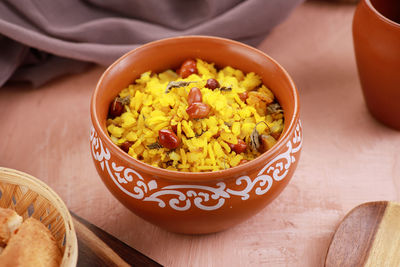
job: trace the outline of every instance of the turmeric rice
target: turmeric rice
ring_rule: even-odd
[[[185,61],[177,71],[169,69],[160,73],[145,72],[132,84],[122,90],[110,105],[109,116],[107,120],[107,129],[112,141],[131,156],[153,166],[175,171],[194,172],[205,172],[222,170],[246,163],[270,149],[278,140],[283,130],[284,122],[283,111],[271,90],[262,83],[261,77],[252,72],[246,74],[240,70],[228,66],[218,70],[214,63],[209,63],[199,59]]]

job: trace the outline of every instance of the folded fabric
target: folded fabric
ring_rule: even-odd
[[[140,45],[154,40],[181,35],[209,35],[225,37],[256,45],[265,38],[266,34],[286,17],[294,7],[300,4],[303,0],[174,0],[116,0],[112,1],[100,0],[43,0],[39,1],[23,0],[2,0],[0,4],[0,48],[2,52],[0,60],[0,87],[11,78],[15,80],[27,80],[38,86],[52,78],[62,74],[80,71],[89,63],[108,65],[122,55]]]

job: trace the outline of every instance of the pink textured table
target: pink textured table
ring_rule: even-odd
[[[148,223],[131,213],[112,197],[98,177],[90,156],[89,143],[90,122],[89,115],[89,102],[92,91],[104,68],[96,67],[80,75],[66,76],[37,89],[24,85],[9,85],[0,89],[0,128],[2,136],[0,143],[0,166],[8,167],[27,172],[45,181],[61,196],[72,211],[107,231],[148,256],[167,266],[322,266],[331,237],[337,225],[348,211],[362,202],[378,200],[400,200],[400,133],[379,124],[368,113],[364,104],[356,70],[351,34],[351,22],[355,6],[312,2],[307,2],[297,9],[287,20],[273,31],[259,47],[283,65],[293,78],[299,89],[301,98],[301,115],[304,131],[303,152],[296,172],[290,184],[274,202],[253,218],[225,232],[201,236],[188,236],[169,233]]]

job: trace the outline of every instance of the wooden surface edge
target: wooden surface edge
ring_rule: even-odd
[[[147,266],[163,266],[127,245],[123,242],[99,228],[83,219],[77,215],[71,212],[78,238],[79,255],[78,256],[78,266]]]
[[[393,202],[389,202],[387,206],[384,214],[375,234],[374,239],[371,245],[368,256],[366,260],[364,265],[365,267],[384,266],[400,266],[400,253],[399,255],[400,247],[400,204]]]

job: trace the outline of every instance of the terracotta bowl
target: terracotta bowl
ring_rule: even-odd
[[[100,78],[91,100],[91,117],[93,125],[90,138],[92,156],[98,173],[109,190],[119,201],[137,215],[154,224],[173,232],[197,234],[221,231],[241,222],[257,213],[279,195],[289,182],[297,166],[302,145],[302,130],[299,118],[299,101],[297,89],[288,74],[278,63],[262,52],[244,44],[226,39],[203,36],[188,36],[161,40],[146,44],[124,55],[109,67]],[[284,110],[285,124],[282,136],[273,148],[250,162],[226,170],[200,173],[171,171],[150,166],[129,156],[111,141],[106,130],[106,121],[109,104],[119,92],[146,71],[159,72],[169,68],[177,68],[186,58],[199,58],[214,63],[218,66],[231,66],[246,72],[254,72],[260,75],[264,82],[274,93]]]

